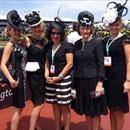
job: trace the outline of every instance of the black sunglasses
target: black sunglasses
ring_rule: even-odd
[[[51,32],[52,35],[60,35],[62,33],[60,32]]]

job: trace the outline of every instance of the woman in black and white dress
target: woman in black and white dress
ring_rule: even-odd
[[[45,72],[45,76],[47,80],[47,84],[46,91],[45,96],[46,94],[46,100],[48,103],[52,103],[53,109],[56,125],[56,130],[61,130],[61,117],[63,113],[64,125],[65,130],[69,130],[70,128],[70,117],[71,117],[69,105],[70,105],[72,99],[71,96],[71,86],[72,82],[71,75],[71,71],[73,64],[73,45],[64,41],[65,35],[65,30],[64,32],[65,26],[63,22],[59,20],[60,21],[56,21],[50,24],[47,35],[49,42],[46,49],[46,61]]]
[[[44,36],[46,28],[44,21],[42,19],[38,13],[34,11],[31,11],[33,12],[25,16],[26,22],[29,26],[32,33],[32,35],[24,39],[24,44],[26,48],[27,52],[27,61],[28,61],[26,65],[27,79],[31,92],[32,96],[31,101],[32,99],[33,107],[31,115],[30,124],[29,130],[37,130],[35,129],[41,130],[41,128],[39,122],[37,121],[44,103],[45,89],[45,79],[44,75],[45,57],[45,52],[46,40]]]

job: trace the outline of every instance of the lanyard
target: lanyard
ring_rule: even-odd
[[[117,39],[123,35],[123,34],[120,33],[116,36],[118,37],[115,37],[110,43],[110,39],[109,37],[107,41],[106,48],[107,56],[109,56],[109,49],[113,42]]]
[[[60,44],[55,48],[54,44],[52,47],[52,64],[54,64],[54,56],[58,49],[60,48],[61,44]]]

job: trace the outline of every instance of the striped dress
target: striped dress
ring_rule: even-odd
[[[49,103],[65,104],[70,104],[71,100],[72,100],[71,93],[71,83],[72,85],[71,75],[67,75],[69,76],[64,77],[64,79],[54,85],[52,85],[48,84],[46,87],[46,94],[45,92],[46,97],[46,101]]]
[[[72,84],[71,69],[68,74],[61,80],[56,83],[57,84],[47,84],[46,88],[45,97],[46,102],[50,103],[65,104],[63,105],[67,104],[70,104],[72,100],[71,91]],[[55,54],[54,58],[55,72],[53,75],[50,74],[49,76],[51,77],[52,76],[58,76],[66,65],[66,53],[73,53],[73,45],[69,43],[62,43],[60,47]],[[49,62],[49,67],[50,69],[52,54],[52,45],[54,44],[48,44],[47,49],[47,58]]]

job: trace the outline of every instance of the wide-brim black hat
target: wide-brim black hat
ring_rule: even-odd
[[[23,26],[22,25],[22,21],[17,11],[15,10],[11,10],[13,11],[8,12],[7,17],[7,23],[12,27],[16,29],[21,31]]]
[[[92,25],[92,24],[94,21],[94,16],[91,12],[87,11],[83,11],[79,13],[78,18],[78,22],[82,25],[84,26],[88,25]]]

